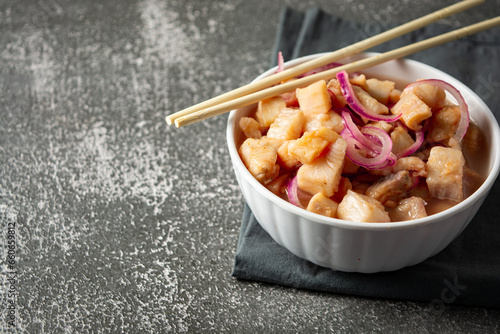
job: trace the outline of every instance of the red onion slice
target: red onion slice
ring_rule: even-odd
[[[361,103],[357,98],[355,94],[349,81],[348,75],[346,71],[340,71],[336,76],[340,84],[341,91],[344,97],[351,108],[353,110],[358,114],[363,117],[370,120],[377,121],[381,121],[392,122],[398,120],[402,115],[382,115],[376,114],[372,112],[361,104]]]
[[[393,143],[391,137],[383,130],[379,128],[370,126],[366,126],[361,129],[362,134],[375,137],[378,141],[372,140],[372,146],[373,150],[381,155],[385,155],[386,159],[390,157],[392,152]]]
[[[456,88],[450,84],[444,81],[437,79],[426,79],[414,82],[408,85],[405,89],[413,89],[418,86],[422,84],[430,84],[441,88],[450,93],[455,99],[460,107],[461,115],[460,121],[457,129],[453,137],[459,142],[462,140],[466,133],[469,125],[469,117],[468,106],[460,92]]]
[[[413,190],[414,189],[419,185],[420,181],[420,177],[418,176],[413,176],[411,177],[412,183],[412,185],[410,190]]]
[[[345,127],[340,133],[340,136],[346,140],[350,138],[351,138],[357,141],[352,135]],[[360,147],[363,147],[360,143],[358,146],[361,145]]]
[[[391,152],[389,155],[388,159],[387,159],[389,163],[388,165],[392,166],[396,163],[398,159],[396,155],[395,154]]]
[[[355,138],[351,136],[346,138],[347,145],[346,154],[349,158],[352,161],[358,165],[370,169],[374,169],[379,165],[384,162],[383,157],[379,155],[377,158],[369,158],[365,157],[360,154],[360,150],[358,150],[357,145],[359,143]]]
[[[372,142],[361,133],[357,126],[352,119],[350,111],[346,108],[340,108],[337,110],[341,111],[341,115],[343,120],[344,125],[344,129],[347,129],[353,137],[363,145],[367,147],[371,148],[372,144]]]
[[[274,72],[277,73],[282,72],[284,69],[284,59],[281,51],[279,51],[278,54],[278,63],[277,70]]]
[[[343,138],[347,141],[349,139],[353,140],[353,144],[354,143],[356,148],[363,151],[368,154],[374,156],[379,154],[379,153],[372,149],[371,145],[367,146],[360,142],[355,138],[354,137],[351,132],[349,132],[346,128],[342,130],[340,134],[342,138]]]
[[[382,169],[387,167],[392,166],[396,163],[397,159],[396,155],[395,154],[391,152],[389,155],[389,156],[385,162],[375,168],[376,169]]]
[[[344,133],[347,144],[346,154],[353,162],[363,167],[370,169],[379,169],[394,164],[397,158],[392,153],[392,141],[389,135],[384,131],[375,127],[364,127],[361,131],[362,134],[366,134],[375,137],[379,142],[380,146],[376,146],[374,150],[367,150],[354,136]],[[359,150],[363,150],[374,157],[365,157],[360,154]]]
[[[290,203],[301,208],[303,208],[303,207],[298,197],[298,185],[297,176],[294,176],[294,177],[290,179],[287,185],[287,193],[289,200]]]
[[[406,149],[396,154],[396,155],[398,159],[404,157],[411,155],[419,149],[424,141],[424,137],[425,137],[423,129],[415,132],[415,140],[414,144],[413,144]]]

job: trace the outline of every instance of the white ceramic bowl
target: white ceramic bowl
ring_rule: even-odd
[[[238,125],[239,119],[251,111],[253,107],[247,107],[232,111],[228,119],[227,136],[229,150],[234,170],[243,195],[257,220],[275,241],[296,255],[318,265],[341,271],[369,273],[395,270],[421,262],[441,251],[463,231],[481,206],[499,173],[500,167],[500,130],[494,115],[481,99],[465,85],[452,77],[430,66],[411,60],[404,59],[392,61],[360,71],[367,75],[406,83],[424,78],[434,78],[446,81],[455,86],[462,94],[468,103],[471,117],[485,132],[488,144],[485,150],[490,156],[488,164],[489,175],[483,185],[474,193],[462,202],[451,208],[437,214],[411,221],[387,223],[366,223],[345,221],[322,216],[299,208],[276,196],[257,181],[248,171],[239,157],[237,150],[242,138]],[[286,63],[287,68],[319,56],[322,54],[296,59]],[[372,53],[364,53],[342,61],[352,61],[372,55]],[[271,69],[254,80],[258,80],[273,73],[276,69]]]

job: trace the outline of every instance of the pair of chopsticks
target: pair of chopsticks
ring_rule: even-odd
[[[297,88],[306,86],[320,80],[326,80],[335,77],[336,73],[344,70],[348,72],[356,71],[366,68],[391,60],[398,59],[423,50],[477,33],[500,25],[500,17],[487,20],[406,46],[371,57],[298,79],[280,84],[282,81],[299,76],[301,74],[338,60],[355,54],[415,30],[441,19],[465,10],[484,2],[484,0],[465,0],[382,33],[315,59],[274,74],[263,79],[241,87],[165,117],[169,125],[173,124],[177,127],[188,125],[229,111],[234,109],[252,104],[264,99],[279,95],[293,90]]]

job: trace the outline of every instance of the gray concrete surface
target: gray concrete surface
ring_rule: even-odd
[[[302,11],[314,5],[349,19],[399,23],[438,9],[454,1],[367,1],[339,0],[239,1],[127,0],[122,1],[0,0],[0,199],[2,290],[1,332],[48,333],[230,332],[235,333],[305,332],[386,333],[490,333],[499,331],[500,310],[450,306],[438,312],[425,304],[320,293],[238,280],[230,277],[244,203],[230,166],[225,140],[226,115],[184,128],[166,127],[164,116],[250,81],[268,66],[280,10],[285,4]],[[444,21],[451,26],[463,25],[499,14],[500,1],[488,0],[482,7]],[[15,262],[7,262],[9,241],[13,239]]]

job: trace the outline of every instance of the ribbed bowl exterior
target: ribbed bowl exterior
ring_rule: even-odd
[[[493,115],[483,102],[470,90],[442,72],[414,61],[401,60],[393,64],[385,64],[382,69],[370,69],[375,76],[378,72],[396,68],[399,75],[410,76],[409,80],[417,80],[407,73],[411,71],[419,74],[426,71],[434,78],[440,78],[456,85],[466,97],[474,119],[485,131],[490,141],[490,175],[481,188],[463,202],[439,214],[408,222],[386,223],[369,223],[349,222],[321,216],[298,208],[274,195],[253,178],[243,164],[237,152],[240,136],[238,126],[239,119],[250,111],[250,107],[231,112],[228,122],[228,145],[235,174],[243,195],[257,220],[276,242],[297,256],[310,261],[318,265],[340,271],[370,273],[395,270],[419,263],[441,251],[455,239],[467,226],[481,206],[499,173],[500,167],[499,147],[500,131]],[[268,71],[257,79],[273,72]],[[305,59],[299,59],[291,64],[297,63]],[[357,57],[367,57],[366,53]]]
[[[381,229],[363,229],[332,225],[311,220],[306,217],[299,215],[268,199],[240,174],[237,178],[244,197],[259,223],[270,236],[279,244],[297,256],[310,261],[318,265],[340,271],[370,273],[384,271],[391,271],[416,264],[439,252],[458,236],[472,219],[483,202],[478,200],[473,206],[439,221],[423,224],[388,227]]]

